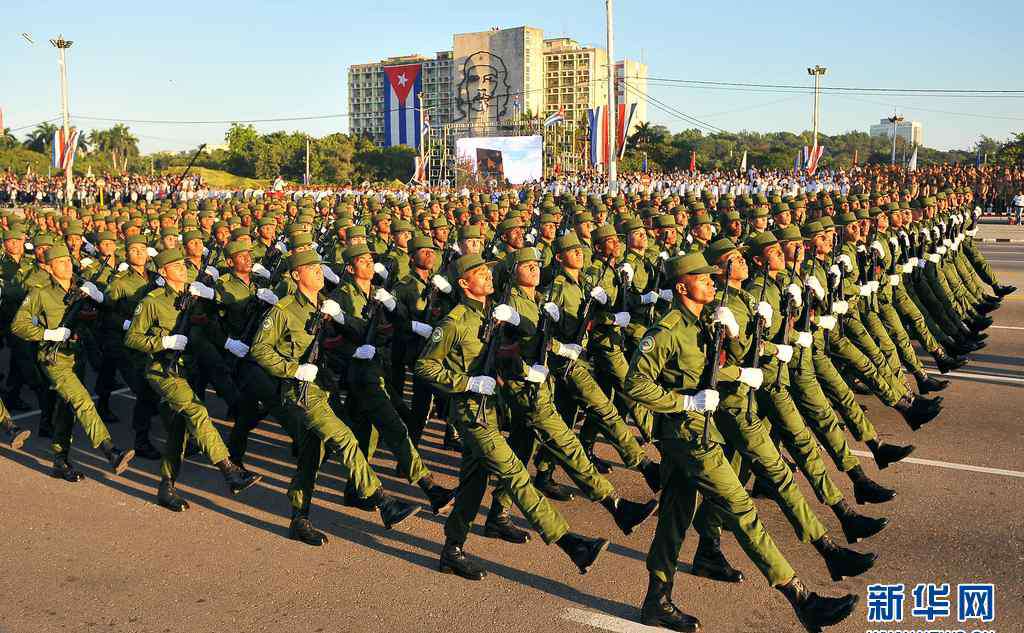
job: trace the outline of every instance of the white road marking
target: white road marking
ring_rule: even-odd
[[[1012,376],[996,374],[977,373],[956,371],[952,371],[945,374],[941,374],[942,377],[964,378],[973,379],[989,382],[1004,382],[1016,384],[1024,383],[1024,378]],[[937,373],[933,371],[932,373]]]
[[[1024,263],[1024,260],[1019,260],[1013,259],[1015,260],[1004,259],[988,258],[989,263]]]
[[[618,633],[664,633],[665,628],[647,626],[636,622],[600,613],[574,608],[567,608],[561,615],[562,619],[571,621],[588,626]]]
[[[956,463],[924,459],[911,457],[907,457],[899,463],[909,463],[951,469],[1020,478],[1024,478],[1024,472]],[[873,457],[869,451],[851,450],[853,454],[863,457]]]
[[[1020,330],[1024,330],[1024,327],[1016,326],[1009,326],[993,325],[989,327],[992,329],[999,329]]]

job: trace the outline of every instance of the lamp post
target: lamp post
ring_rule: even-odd
[[[62,113],[64,138],[70,142],[70,124],[69,103],[67,79],[67,69],[65,55],[65,51],[71,47],[74,42],[63,39],[61,34],[55,39],[50,40],[51,45],[58,49],[58,63]],[[71,207],[74,190],[71,161],[67,161],[65,168],[65,204]]]
[[[609,138],[608,147],[608,188],[610,193],[614,195],[617,191],[617,151],[616,147],[617,135],[616,119],[617,111],[615,76],[615,68],[613,48],[613,0],[606,0],[606,19],[608,68],[607,69],[608,93],[608,134]]]
[[[812,121],[812,150],[817,147],[817,139],[819,128],[820,81],[820,78],[826,74],[827,68],[816,64],[814,67],[807,68],[807,73],[814,77],[814,91]]]
[[[904,117],[898,115],[894,109],[893,115],[887,119],[892,125],[892,145],[891,164],[895,165],[896,153],[897,127],[899,123],[904,122]]]

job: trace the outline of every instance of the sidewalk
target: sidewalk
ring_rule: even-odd
[[[1006,223],[1005,217],[983,217],[979,223],[979,232],[976,240],[983,243],[1024,243],[1024,225],[1010,225]]]

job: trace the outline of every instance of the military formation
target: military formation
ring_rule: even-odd
[[[856,506],[887,503],[898,493],[881,482],[880,471],[910,455],[915,447],[887,444],[854,394],[873,395],[916,431],[941,421],[943,374],[962,366],[984,345],[990,314],[1014,288],[1001,284],[974,242],[978,217],[971,189],[949,182],[906,189],[883,181],[860,192],[724,192],[573,194],[528,187],[497,193],[448,192],[406,196],[369,192],[273,200],[244,198],[121,202],[54,209],[32,206],[3,211],[0,312],[10,360],[0,411],[1,440],[18,450],[33,432],[51,442],[53,477],[72,483],[85,478],[69,457],[75,422],[117,475],[141,459],[159,463],[158,505],[178,513],[190,506],[177,490],[186,456],[202,455],[219,469],[231,494],[241,493],[261,479],[245,467],[250,433],[263,422],[278,424],[291,441],[290,538],[312,547],[328,544],[312,518],[318,472],[326,460],[339,461],[345,475],[343,505],[378,516],[391,529],[419,511],[421,506],[388,494],[374,469],[380,443],[396,458],[396,474],[417,485],[432,513],[446,515],[439,571],[470,580],[484,580],[486,569],[467,553],[469,535],[489,485],[493,492],[482,535],[520,545],[532,537],[511,521],[518,511],[546,544],[555,544],[582,574],[590,570],[607,547],[609,530],[630,534],[646,521],[654,524],[641,622],[678,631],[698,631],[700,622],[672,602],[682,540],[692,526],[698,538],[692,573],[728,584],[745,580],[722,553],[721,533],[729,530],[771,586],[782,592],[807,630],[818,631],[848,617],[859,597],[820,595],[806,586],[775,543],[752,498],[776,502],[801,542],[812,546],[835,582],[874,567],[879,556],[847,547],[884,531],[890,520],[860,513]],[[457,488],[439,484],[419,453],[427,420],[442,421],[445,449],[462,455]],[[119,422],[109,400],[122,384],[131,391],[133,446],[116,447],[107,428]],[[608,525],[571,526],[558,507],[579,493],[608,511]],[[227,438],[215,427],[205,400],[212,389],[226,405]],[[9,411],[40,410],[38,429],[20,428]],[[647,494],[631,500],[617,490],[630,476],[642,479]],[[618,453],[621,468],[594,452],[599,439]],[[794,480],[802,474],[815,496],[805,497]],[[162,451],[154,443],[156,416],[163,426]],[[830,530],[820,515],[831,512],[839,530]],[[867,445],[872,459],[857,458],[857,443]],[[926,370],[919,349],[937,369]]]

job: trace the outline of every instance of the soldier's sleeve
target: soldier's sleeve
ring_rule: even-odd
[[[288,326],[288,317],[282,308],[275,305],[269,310],[250,347],[250,354],[254,360],[270,374],[278,378],[293,378],[300,363],[284,356],[277,350],[277,344],[284,334]]]
[[[136,307],[129,329],[125,334],[124,343],[126,347],[145,353],[151,354],[163,351],[162,336],[150,334],[151,326],[157,319],[157,308],[155,300],[148,297],[142,300]]]
[[[412,282],[401,281],[395,288],[393,292],[396,299],[396,309],[389,315],[390,319],[394,324],[404,326],[404,329],[408,329],[409,324],[417,316],[415,308],[418,298],[418,294],[415,290],[416,286]]]
[[[521,316],[519,324],[514,326],[509,323],[503,325],[502,330],[505,334],[513,338],[522,339],[527,339],[535,335],[537,331],[537,323],[523,316],[526,306],[527,299],[521,297],[515,296],[510,298],[510,304]],[[538,305],[538,312],[543,309],[542,305]]]
[[[451,318],[446,318],[433,331],[415,365],[415,375],[445,393],[457,393],[466,392],[470,375],[451,367],[446,361],[448,353],[459,343],[460,337],[457,324]]]
[[[345,315],[345,323],[339,329],[353,340],[361,341],[365,340],[368,321],[362,318],[361,313],[361,307],[357,308],[354,298],[349,290],[347,286],[339,286],[333,298],[339,303]]]
[[[23,340],[34,342],[42,341],[45,328],[38,324],[36,317],[41,311],[39,291],[33,288],[22,302],[15,315],[11,325],[11,332]]]
[[[643,338],[626,375],[625,386],[627,395],[657,413],[670,413],[683,411],[683,397],[686,393],[665,390],[657,381],[674,352],[675,343],[669,331],[659,328],[650,330]]]

